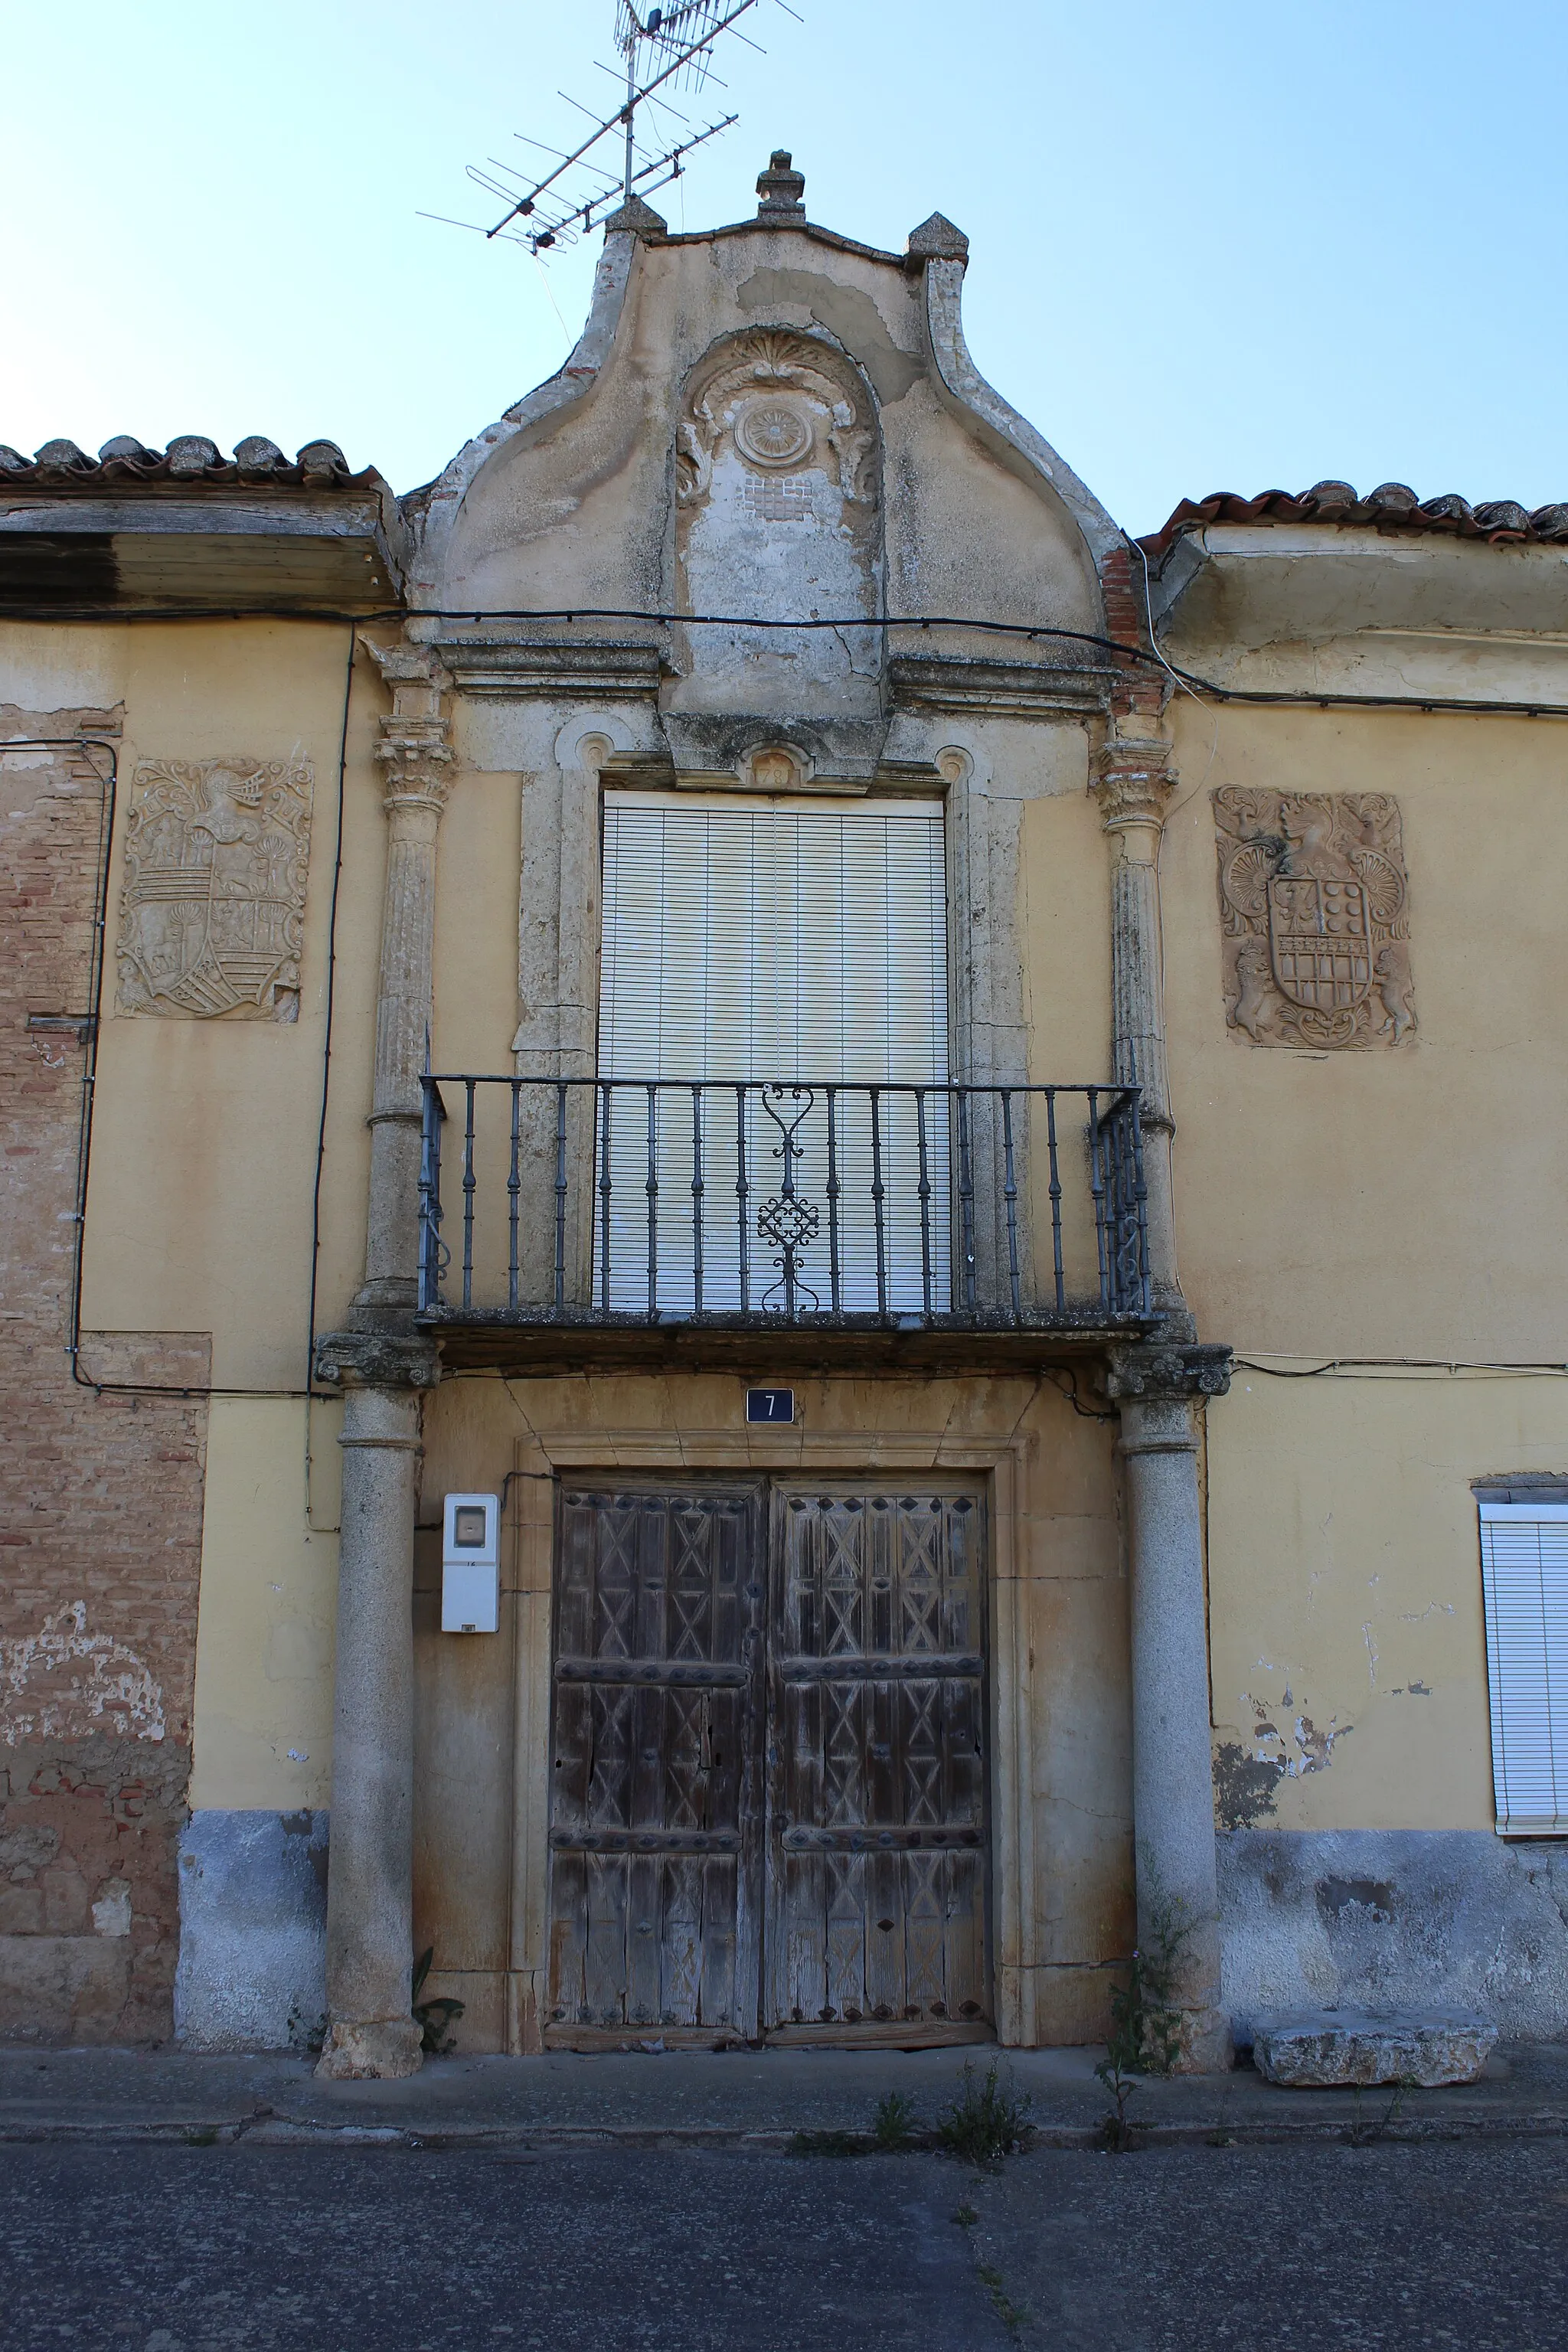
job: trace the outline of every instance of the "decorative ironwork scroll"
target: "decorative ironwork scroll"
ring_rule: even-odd
[[[794,1316],[799,1298],[807,1298],[814,1312],[821,1307],[818,1296],[802,1278],[801,1255],[805,1245],[816,1238],[820,1221],[816,1207],[799,1197],[795,1181],[795,1166],[805,1155],[795,1138],[816,1100],[813,1087],[773,1084],[761,1089],[762,1107],[781,1134],[780,1145],[773,1147],[773,1157],[784,1161],[780,1194],[763,1204],[757,1214],[758,1237],[773,1245],[780,1254],[773,1258],[780,1278],[763,1294],[763,1308],[771,1308],[781,1293],[784,1313]],[[796,1107],[791,1118],[774,1107],[786,1098]]]

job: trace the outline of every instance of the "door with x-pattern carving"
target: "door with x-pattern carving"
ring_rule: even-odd
[[[985,2032],[991,2014],[986,1963],[986,1774],[984,1730],[985,1512],[980,1494],[927,1486],[884,1491],[778,1484],[772,1496],[765,2022],[778,2040],[943,2042]]]
[[[988,2031],[984,1641],[985,1516],[981,1495],[936,1484],[898,1492],[778,1480],[697,1483],[563,1482],[559,1494],[552,1732],[551,1891],[545,2040],[584,2048],[653,2037],[674,2042],[768,2038],[911,2043],[966,2038]]]

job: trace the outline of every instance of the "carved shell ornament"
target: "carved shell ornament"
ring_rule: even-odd
[[[1360,1049],[1400,1045],[1416,1030],[1408,940],[1407,888],[1399,808],[1387,794],[1291,793],[1227,786],[1214,794],[1227,1025],[1256,1045]]]
[[[677,428],[677,501],[689,506],[709,497],[715,461],[731,446],[748,468],[771,477],[816,470],[835,478],[845,500],[865,504],[876,499],[875,486],[866,478],[876,436],[863,391],[830,370],[830,355],[805,338],[770,331],[752,335],[731,346],[715,370],[699,383]]]

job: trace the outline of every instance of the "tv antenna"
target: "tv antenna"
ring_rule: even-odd
[[[552,168],[535,180],[492,156],[489,169],[468,165],[469,180],[505,201],[509,209],[493,224],[445,221],[450,225],[524,245],[535,254],[577,242],[622,205],[641,199],[681,175],[687,153],[726,130],[739,118],[732,112],[697,127],[669,102],[674,91],[725,88],[712,63],[714,45],[727,34],[766,54],[738,25],[763,0],[675,0],[675,5],[638,7],[633,0],[617,0],[615,44],[622,61],[617,68],[594,61],[625,90],[621,105],[602,119],[563,90],[559,95],[595,126],[569,152],[515,132],[521,143],[552,159]],[[620,146],[618,173],[608,169],[605,143],[614,138]],[[785,0],[771,0],[797,22],[805,21]]]

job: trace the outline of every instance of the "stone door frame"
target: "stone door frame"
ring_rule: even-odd
[[[1007,1432],[953,1444],[942,1430],[854,1433],[682,1430],[668,1427],[583,1432],[580,1427],[539,1429],[517,1446],[504,1539],[503,1575],[516,1589],[513,1829],[504,2046],[513,2053],[540,2050],[548,1933],[552,1630],[556,1477],[655,1476],[697,1481],[736,1475],[885,1481],[900,1475],[968,1475],[984,1492],[988,1528],[986,1704],[989,1733],[990,1972],[998,2042],[1018,2045],[1030,2037],[1022,1951],[1037,1862],[1030,1804],[1027,1628],[1019,1599],[1016,1528],[1025,1438]]]

